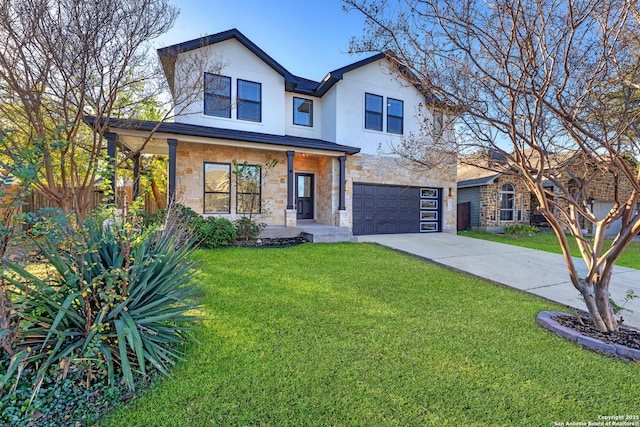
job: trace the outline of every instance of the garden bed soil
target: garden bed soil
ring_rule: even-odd
[[[536,317],[536,322],[541,326],[568,340],[579,344],[594,351],[622,359],[635,361],[640,363],[640,330],[623,326],[617,332],[605,333],[598,331],[588,315],[583,313],[573,314],[557,312],[542,311]]]
[[[299,236],[295,237],[289,238],[262,238],[246,240],[239,240],[233,243],[232,246],[249,247],[287,247],[307,242],[306,238]]]
[[[640,350],[640,331],[621,327],[618,332],[604,333],[597,330],[592,320],[587,315],[559,315],[552,318],[561,325],[575,330],[586,336],[597,339],[610,344],[618,344],[635,349]]]

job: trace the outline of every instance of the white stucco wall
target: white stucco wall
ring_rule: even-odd
[[[407,136],[411,132],[417,133],[421,131],[417,114],[422,109],[424,114],[424,96],[412,85],[403,80],[399,80],[389,69],[387,61],[380,60],[367,65],[345,73],[342,80],[337,83],[336,122],[337,143],[358,146],[363,154],[389,154],[392,148],[402,141],[402,135]],[[383,132],[366,129],[364,119],[365,93],[369,93],[383,97]],[[404,112],[403,135],[389,133],[386,128],[387,106],[387,97],[403,101]]]
[[[283,119],[285,126],[285,134],[288,135],[309,138],[322,139],[323,117],[323,99],[295,93],[286,92],[285,97],[285,106]],[[313,127],[295,125],[293,124],[293,97],[312,100],[313,102]]]
[[[285,130],[284,114],[285,110],[285,101],[284,78],[234,38],[216,44],[180,54],[176,62],[176,92],[181,93],[193,86],[196,90],[197,95],[190,105],[179,105],[176,109],[176,122],[248,131],[283,135]],[[223,118],[204,114],[204,90],[203,81],[185,78],[185,74],[202,78],[204,71],[231,77],[231,89],[232,107],[231,118]],[[237,79],[260,83],[262,92],[262,122],[256,122],[236,119],[235,103],[237,92]],[[201,64],[207,61],[208,65],[203,68]]]

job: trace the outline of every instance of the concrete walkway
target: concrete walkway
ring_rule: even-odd
[[[570,282],[568,272],[562,255],[445,233],[431,233],[429,234],[406,234],[358,236],[358,242],[372,242],[408,253],[463,272],[503,285],[517,289],[575,308],[586,310],[579,293]],[[610,292],[614,300],[619,304],[623,302],[627,290],[632,289],[640,297],[640,270],[615,266],[610,286]],[[624,311],[620,313],[624,319],[624,325],[640,328],[640,298],[629,302],[625,307],[634,312]],[[576,258],[576,264],[579,274],[586,275],[586,266],[582,259]]]

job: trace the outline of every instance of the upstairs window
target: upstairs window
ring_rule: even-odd
[[[313,125],[313,101],[309,99],[306,99],[294,97],[293,100],[293,124],[298,125],[312,127]]]
[[[259,83],[237,79],[237,119],[250,121],[261,122],[261,84]]]
[[[365,129],[380,131],[384,130],[383,129],[383,98],[382,96],[366,93],[365,94]]]
[[[230,213],[230,164],[216,163],[204,163],[204,214],[217,213]]]
[[[206,73],[204,75],[204,114],[209,115],[227,118],[231,118],[231,78],[229,77],[214,74]]]
[[[391,98],[387,98],[387,132],[392,133],[399,134],[403,134],[403,101]]]

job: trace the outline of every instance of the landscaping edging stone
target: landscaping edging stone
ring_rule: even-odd
[[[611,344],[595,338],[586,336],[571,328],[562,325],[552,318],[559,316],[572,316],[568,313],[549,311],[541,311],[536,317],[536,323],[545,328],[570,341],[575,342],[583,346],[597,351],[606,353],[615,356],[636,361],[640,361],[640,350],[628,347],[618,344]]]

